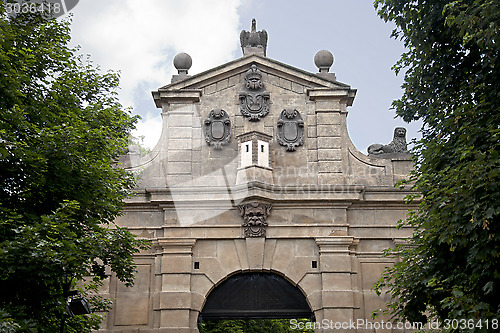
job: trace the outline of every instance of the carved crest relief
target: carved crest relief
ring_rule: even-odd
[[[218,150],[222,149],[222,146],[226,145],[230,142],[231,128],[230,120],[228,114],[224,110],[220,109],[213,109],[205,121],[205,139],[208,145],[214,147],[214,149]]]
[[[262,73],[254,63],[247,72],[245,78],[244,90],[239,93],[240,106],[240,110],[243,116],[248,117],[250,121],[258,121],[269,113],[269,103],[270,95],[265,89],[262,80]]]
[[[277,123],[277,140],[279,144],[286,147],[287,151],[295,151],[297,147],[303,145],[304,141],[304,123],[298,111],[292,108],[287,108],[289,109],[284,109],[281,113]]]
[[[240,213],[243,218],[243,224],[245,237],[264,237],[266,233],[266,229],[265,229],[268,225],[266,220],[272,208],[272,204],[266,204],[258,202],[251,202],[247,203],[238,205],[239,210],[240,208]]]

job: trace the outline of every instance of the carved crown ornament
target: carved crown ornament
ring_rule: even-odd
[[[214,109],[210,111],[210,112],[204,123],[205,125],[205,139],[208,145],[213,147],[217,150],[221,150],[223,145],[224,146],[229,143],[231,134],[231,125],[228,113],[221,109]]]
[[[291,108],[287,108],[282,111],[279,118],[277,122],[277,142],[281,145],[286,147],[287,151],[295,151],[297,147],[303,145],[304,141],[304,122],[299,112],[295,109]]]
[[[266,232],[266,228],[268,225],[266,220],[269,215],[272,208],[272,204],[267,204],[259,202],[249,202],[242,204],[238,205],[239,211],[240,209],[240,214],[243,218],[243,223],[244,233],[245,237],[265,237]]]
[[[270,95],[265,89],[262,79],[262,73],[254,63],[246,73],[243,89],[239,94],[240,110],[243,116],[248,117],[250,121],[258,121],[269,113],[269,105]]]

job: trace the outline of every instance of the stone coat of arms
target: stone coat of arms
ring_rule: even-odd
[[[282,111],[278,120],[277,125],[277,142],[281,145],[286,147],[287,151],[295,151],[297,147],[303,145],[304,141],[304,122],[301,117],[299,112],[295,109],[291,108],[287,108]]]
[[[205,139],[208,145],[213,147],[217,150],[221,150],[223,146],[228,144],[230,140],[231,132],[231,125],[230,120],[228,114],[224,110],[218,109],[213,109],[209,114],[208,118],[205,121]]]
[[[247,72],[245,78],[245,83],[243,89],[239,94],[240,110],[243,116],[248,117],[250,121],[258,121],[269,113],[269,105],[270,95],[265,89],[262,80],[262,73],[254,63]]]

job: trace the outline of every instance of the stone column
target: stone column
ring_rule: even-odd
[[[320,330],[320,332],[330,332],[333,327],[336,332],[355,332],[345,325],[344,328],[332,326],[347,323],[355,322],[354,311],[356,307],[357,286],[353,281],[353,275],[357,273],[357,266],[355,262],[354,253],[358,240],[350,236],[330,236],[324,237],[316,238],[316,242],[319,248],[320,271],[322,280],[322,312],[316,315],[318,321],[322,323],[328,323],[329,327],[323,326],[324,330]]]
[[[160,331],[164,333],[173,332],[193,332],[195,328],[190,327],[191,301],[191,280],[193,247],[196,243],[196,239],[178,239],[170,238],[168,239],[159,239],[158,244],[161,249],[161,287],[155,310],[160,311],[160,318],[159,323]]]

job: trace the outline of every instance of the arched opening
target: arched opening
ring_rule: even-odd
[[[274,319],[313,318],[313,313],[310,308],[304,295],[299,289],[281,276],[272,273],[258,272],[236,274],[223,282],[213,290],[208,296],[205,304],[200,314],[199,321],[203,320],[224,319]]]

